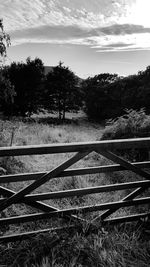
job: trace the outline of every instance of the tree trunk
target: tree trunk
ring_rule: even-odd
[[[64,99],[63,108],[63,120],[65,120],[66,105],[65,101]]]
[[[60,109],[59,111],[59,120],[63,119],[62,118],[62,113]]]
[[[60,100],[59,98],[58,105],[59,116],[59,120],[61,120],[61,114],[62,116],[61,109],[61,105]]]
[[[63,120],[65,120],[65,111],[63,109]]]

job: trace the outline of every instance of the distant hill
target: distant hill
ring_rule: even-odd
[[[53,66],[44,66],[45,70],[45,75],[46,75],[53,70]]]

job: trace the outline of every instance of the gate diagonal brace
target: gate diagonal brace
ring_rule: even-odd
[[[38,201],[29,201],[26,199],[24,199],[23,203],[35,208],[41,210],[45,212],[48,212],[57,210],[59,210],[42,202]],[[0,187],[0,194],[4,195],[8,197],[10,197],[14,195],[15,193],[16,195],[16,192],[12,190],[2,187]]]
[[[27,205],[35,208],[44,212],[59,211],[60,211],[59,209],[44,203],[40,201],[33,201],[23,198],[23,203]],[[2,187],[0,187],[0,194],[4,195],[8,197],[9,197],[13,196],[16,192],[6,188]],[[69,216],[64,216],[64,218],[70,221],[72,220],[76,222],[76,221],[80,222],[82,222],[80,221],[85,222],[85,220],[76,215],[73,215]]]
[[[37,201],[32,201],[24,200],[24,196],[37,188],[48,181],[49,180],[54,178],[60,174],[58,173],[60,173],[87,155],[93,151],[91,150],[87,150],[89,151],[79,152],[71,158],[49,172],[43,175],[37,180],[17,193],[13,191],[11,191],[11,196],[10,193],[10,189],[9,192],[9,197],[8,194],[8,190],[2,187],[0,187],[0,191],[7,192],[8,199],[4,201],[0,204],[0,212],[2,211],[11,205],[16,201],[24,202],[24,203],[41,210],[44,211],[49,211],[56,210],[56,208],[50,206],[45,204],[45,203]],[[84,220],[75,215],[71,215],[72,219],[75,220],[83,221]]]
[[[127,161],[120,157],[110,151],[106,150],[107,151],[101,150],[95,150],[95,152],[96,152],[116,163],[119,164],[124,167],[128,170],[129,170],[143,177],[148,180],[150,180],[150,174],[142,170],[136,166]],[[137,196],[145,191],[147,189],[144,187],[139,187],[122,199],[121,201],[131,200],[135,198]],[[113,208],[115,209],[110,209],[106,211],[98,217],[94,218],[92,222],[94,222],[99,219],[102,221],[106,219],[109,216],[118,210],[118,209]]]

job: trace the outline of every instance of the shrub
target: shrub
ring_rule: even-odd
[[[107,123],[106,128],[102,135],[101,140],[122,139],[135,138],[142,137],[146,137],[150,136],[150,116],[146,115],[145,110],[141,109],[138,111],[131,109],[130,110],[126,109],[124,115],[119,117],[115,119],[108,120]],[[133,161],[142,160],[147,160],[149,157],[149,150],[147,149],[134,149],[126,151],[125,150],[121,152],[121,154],[126,155],[127,158],[133,160]]]

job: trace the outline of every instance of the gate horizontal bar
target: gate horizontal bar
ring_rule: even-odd
[[[107,219],[106,218],[103,222],[102,220],[102,224],[104,224],[105,226],[106,223],[109,224],[126,223],[127,222],[137,221],[143,219],[149,218],[150,217],[150,213],[143,213],[139,214],[130,215],[126,216],[113,218]]]
[[[0,242],[6,242],[6,243],[10,242],[21,241],[27,239],[32,238],[36,235],[41,234],[50,233],[54,231],[59,232],[63,231],[77,228],[78,225],[68,225],[68,226],[53,228],[45,229],[34,231],[26,232],[17,234],[2,236],[0,236]],[[107,224],[111,225],[112,224],[116,224],[128,222],[137,221],[141,219],[144,219],[150,216],[150,213],[140,213],[142,214],[128,215],[130,216],[119,217],[108,219],[104,220],[106,221],[101,222],[103,226],[104,225]]]
[[[92,174],[108,172],[111,172],[127,170],[125,167],[118,165],[120,164],[115,164],[113,165],[109,165],[94,167],[90,167],[74,169],[65,170],[59,174],[60,175],[55,177],[55,178],[62,177],[74,176]],[[0,176],[0,183],[16,182],[23,181],[36,180],[40,178],[41,176],[46,174],[48,172],[36,172],[34,173],[25,173],[9,175],[4,175]],[[146,168],[150,167],[150,161],[146,161],[144,162],[140,162],[130,163],[133,165],[142,168]]]
[[[121,201],[109,203],[100,204],[91,206],[85,206],[76,208],[60,210],[58,211],[54,211],[46,213],[39,213],[27,215],[18,216],[1,219],[0,220],[0,225],[5,225],[18,223],[22,223],[32,221],[47,219],[49,219],[53,217],[65,216],[75,214],[80,214],[90,212],[99,211],[108,209],[112,208],[116,208],[118,209],[123,207],[136,206],[142,204],[146,204],[150,203],[150,197],[145,197],[147,198],[142,198],[125,201]]]
[[[71,229],[75,227],[74,225],[68,225],[68,226],[53,228],[45,229],[34,231],[26,232],[17,234],[2,236],[0,236],[0,242],[9,242],[20,241],[34,237],[35,235],[48,233],[56,231],[59,232],[59,231],[63,231]]]
[[[67,144],[65,143],[60,144],[36,145],[19,146],[3,147],[0,148],[0,157],[5,156],[15,156],[24,155],[45,154],[63,153],[76,152],[83,152],[89,150],[110,150],[119,149],[140,148],[146,148],[150,147],[150,137],[145,137],[147,138],[139,138],[125,139],[111,140],[107,140],[92,142],[79,142]]]
[[[126,183],[114,184],[101,186],[84,188],[80,189],[76,189],[60,191],[44,193],[34,194],[30,195],[26,195],[23,199],[23,203],[24,201],[24,200],[33,201],[39,201],[44,200],[61,198],[77,196],[81,196],[89,194],[101,193],[106,192],[116,191],[141,187],[148,189],[150,186],[150,182],[149,180],[145,180],[143,181],[139,181]],[[0,203],[5,200],[7,199],[5,198],[0,198]],[[15,203],[21,203],[21,200],[17,202],[13,202]]]

